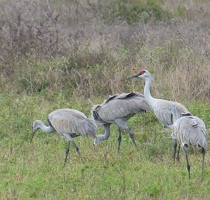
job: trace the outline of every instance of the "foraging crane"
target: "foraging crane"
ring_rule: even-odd
[[[193,146],[194,151],[196,151],[198,147],[202,147],[202,153],[203,157],[202,162],[202,174],[201,181],[203,181],[204,165],[204,160],[205,154],[207,150],[207,145],[206,130],[204,122],[199,118],[190,114],[186,114],[182,117],[178,118],[177,110],[174,104],[170,105],[170,109],[173,116],[174,122],[172,126],[172,139],[174,139],[174,160],[176,155],[177,139],[181,145],[183,151],[185,155],[189,179],[190,177],[190,165],[188,159],[188,154],[187,149],[189,145]],[[179,151],[178,149],[178,153],[179,155]],[[179,147],[180,149],[180,144]]]
[[[80,152],[78,147],[75,143],[73,139],[73,138],[81,135],[82,136],[90,136],[94,138],[96,138],[96,134],[97,126],[95,122],[92,118],[87,118],[87,116],[83,113],[77,110],[71,109],[65,108],[67,109],[58,109],[52,112],[48,115],[48,120],[49,126],[46,126],[41,120],[37,120],[33,122],[31,143],[36,130],[37,131],[40,127],[45,133],[50,133],[57,132],[63,137],[68,140],[68,145],[66,151],[66,156],[64,162],[66,163],[67,158],[69,153],[70,146],[70,142],[72,142],[78,154],[80,155]]]
[[[180,115],[183,113],[190,113],[185,106],[177,102],[170,101],[162,99],[157,99],[152,97],[150,92],[150,88],[152,80],[152,78],[150,72],[146,70],[141,70],[139,73],[133,76],[129,77],[130,78],[141,78],[145,80],[144,93],[145,99],[148,104],[151,108],[154,113],[161,123],[162,123],[163,127],[167,129],[171,127],[168,127],[173,124],[172,115],[169,108],[170,104],[174,104],[176,107],[178,114],[178,118],[182,116]]]
[[[101,104],[95,105],[92,109],[92,116],[96,122],[96,123],[104,125],[105,133],[103,136],[102,134],[97,136],[94,140],[94,145],[98,144],[103,140],[107,140],[110,135],[110,124],[115,123],[118,127],[119,134],[118,139],[118,151],[120,150],[121,136],[121,129],[122,129],[126,130],[133,142],[136,147],[136,143],[133,135],[130,131],[126,123],[126,121],[138,113],[143,113],[147,110],[151,111],[151,109],[145,101],[144,96],[139,93],[135,93],[131,92],[133,93],[123,93],[119,95],[115,95],[106,100]]]

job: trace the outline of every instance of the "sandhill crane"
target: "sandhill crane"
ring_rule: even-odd
[[[121,94],[112,96],[106,100],[101,104],[95,105],[92,109],[92,116],[97,123],[103,125],[105,130],[105,134],[103,136],[102,134],[97,136],[94,140],[94,145],[98,144],[103,140],[107,140],[110,135],[110,124],[115,123],[118,127],[119,134],[118,139],[118,151],[120,150],[121,136],[121,129],[122,129],[126,130],[133,142],[136,147],[136,143],[133,135],[130,131],[126,123],[127,120],[133,116],[138,113],[143,113],[147,110],[151,111],[150,107],[148,105],[145,101],[143,95],[139,93],[123,93]]]
[[[31,142],[36,131],[40,128],[46,133],[50,133],[57,132],[63,137],[68,140],[68,145],[66,151],[66,156],[64,162],[65,164],[67,159],[70,147],[70,142],[72,142],[78,154],[80,155],[80,152],[78,147],[75,143],[73,139],[73,138],[81,135],[82,136],[90,136],[94,138],[96,138],[96,134],[97,126],[95,122],[92,118],[87,118],[87,116],[83,113],[77,110],[71,109],[65,108],[67,109],[58,109],[52,112],[48,115],[48,120],[49,126],[46,126],[41,120],[37,120],[33,122],[32,133]]]
[[[174,139],[174,159],[175,159],[177,143],[177,139],[181,145],[183,151],[185,155],[186,159],[187,168],[189,177],[190,179],[190,165],[188,159],[188,154],[187,149],[189,145],[193,146],[194,151],[196,151],[198,147],[201,147],[202,149],[203,160],[202,161],[202,174],[201,181],[203,181],[204,165],[204,160],[205,152],[207,151],[207,147],[206,130],[204,122],[199,118],[195,116],[193,116],[189,114],[179,118],[178,117],[177,111],[175,105],[171,104],[173,105],[170,105],[170,109],[173,116],[174,122],[172,126],[172,139]]]
[[[180,117],[182,113],[189,113],[189,112],[186,107],[181,104],[177,102],[170,101],[162,99],[157,99],[152,97],[150,92],[150,88],[152,80],[151,74],[146,70],[141,70],[139,73],[133,76],[129,77],[129,79],[132,78],[141,78],[145,80],[144,93],[145,99],[150,107],[151,107],[156,116],[162,124],[164,128],[169,129],[167,128],[171,128],[168,126],[173,124],[172,117],[172,115],[169,109],[169,105],[173,103],[176,107],[178,114],[178,118]]]

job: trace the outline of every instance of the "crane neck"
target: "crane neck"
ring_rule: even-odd
[[[173,123],[178,120],[178,116],[176,108],[175,111],[173,108],[171,111],[173,116],[173,120],[174,122]]]
[[[50,133],[55,132],[55,129],[51,126],[47,126],[41,121],[39,121],[39,128],[40,128],[46,133]]]
[[[105,132],[104,136],[103,134],[98,135],[94,140],[94,144],[99,144],[101,141],[106,140],[109,138],[110,134],[110,124],[104,124]]]
[[[148,79],[145,79],[144,94],[146,100],[151,107],[152,107],[153,104],[155,100],[151,95],[150,89],[152,81],[152,79],[151,78],[147,78]]]

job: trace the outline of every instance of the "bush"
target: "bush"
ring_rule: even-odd
[[[142,0],[139,1],[135,0],[116,0],[114,1],[107,1],[106,3],[99,1],[95,3],[90,3],[92,2],[88,1],[90,8],[96,17],[105,21],[105,22],[110,24],[118,22],[126,22],[130,25],[134,24],[135,23],[142,22],[146,23],[147,22],[151,19],[160,21],[165,19],[169,19],[169,12],[163,10],[159,4],[158,1],[154,0],[146,0],[148,1]]]

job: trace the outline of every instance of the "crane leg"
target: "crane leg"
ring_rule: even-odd
[[[120,151],[121,137],[121,129],[118,127],[119,134],[118,139],[118,153]]]
[[[76,150],[79,155],[81,156],[80,152],[78,147],[74,141],[71,142],[73,143]]]
[[[132,134],[127,126],[125,121],[121,119],[117,119],[116,121],[115,119],[115,122],[118,126],[118,128],[125,129],[126,131],[129,135],[133,142],[135,146],[137,146],[135,141],[134,138],[133,134]]]
[[[62,136],[66,138],[68,141],[68,146],[66,151],[66,155],[65,162],[66,162],[69,151],[70,146],[70,142],[72,142],[77,152],[80,156],[81,158],[81,155],[79,151],[79,149],[75,143],[73,139],[69,134],[65,133],[63,133]]]
[[[133,134],[132,134],[128,128],[126,130],[133,142],[136,147],[137,147],[136,142],[135,142]]]
[[[178,162],[180,159],[179,155],[180,151],[180,145],[179,143],[178,150],[176,158]]]
[[[84,162],[83,158],[82,158],[78,147],[74,141],[71,142],[74,144],[75,148],[81,159],[83,163],[84,163]]]
[[[190,165],[188,159],[188,154],[186,146],[183,146],[182,148],[186,158],[186,161],[188,173],[189,178],[190,180]]]
[[[202,161],[202,173],[201,182],[203,182],[204,176],[204,165],[205,151],[203,147],[202,150],[202,158],[203,156]]]
[[[176,153],[177,145],[177,141],[178,140],[174,139],[174,156],[173,154],[174,162],[175,162]]]
[[[66,151],[66,156],[64,162],[66,163],[69,152],[70,148],[70,141],[68,141],[68,145]]]

